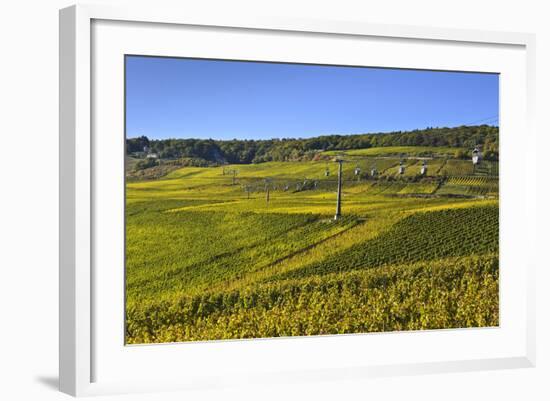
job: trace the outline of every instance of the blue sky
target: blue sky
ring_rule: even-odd
[[[127,137],[146,136],[157,139],[172,138],[256,139],[309,137],[330,134],[348,134],[412,130],[416,128],[468,125],[483,123],[498,125],[498,75],[487,74],[348,67],[148,57],[128,56],[126,60],[126,123]]]

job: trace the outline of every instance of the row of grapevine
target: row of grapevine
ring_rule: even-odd
[[[422,262],[380,268],[259,285],[226,292],[204,292],[198,295],[177,297],[166,300],[128,304],[126,334],[128,343],[145,343],[290,336],[412,330],[495,326],[499,324],[498,277],[498,256],[494,254],[478,257],[454,258],[430,263]]]
[[[460,177],[452,177],[447,180],[443,186],[436,192],[441,195],[450,194],[476,196],[485,196],[489,195],[493,196],[497,196],[499,191],[499,181],[498,177],[474,176],[464,176]]]
[[[476,166],[474,170],[474,174],[478,176],[498,176],[499,172],[499,163],[495,161],[482,160],[480,164]]]
[[[428,195],[434,193],[438,186],[437,182],[428,182],[424,183],[410,183],[402,189],[396,193],[400,195],[417,194],[421,194]]]
[[[127,293],[134,298],[150,297],[161,294],[191,290],[198,291],[224,281],[235,279],[244,274],[264,267],[353,226],[358,222],[354,216],[347,216],[334,223],[314,214],[238,213],[183,211],[174,212],[158,211],[140,212],[140,203],[127,207]],[[155,246],[162,241],[162,247]]]
[[[498,207],[492,206],[485,206],[416,213],[401,220],[386,232],[375,238],[355,245],[344,251],[328,257],[324,260],[286,273],[271,280],[302,277],[367,268],[390,264],[432,260],[451,256],[472,255],[478,253],[495,252],[498,248]]]
[[[451,176],[455,176],[472,175],[474,171],[474,167],[471,161],[467,160],[459,160],[449,159],[445,164],[440,171],[440,175]]]

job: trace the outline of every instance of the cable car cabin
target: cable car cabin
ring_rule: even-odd
[[[405,167],[403,163],[404,162],[400,162],[398,173],[400,174],[404,174],[405,172]]]
[[[426,175],[427,173],[427,165],[425,161],[424,161],[421,168],[420,173],[422,175]]]
[[[472,161],[474,165],[478,165],[480,163],[481,159],[481,153],[477,147],[472,151]]]
[[[377,170],[374,166],[371,170],[371,175],[372,177],[376,177],[378,174]]]
[[[356,167],[354,171],[354,174],[357,176],[360,174],[361,170],[359,167]]]

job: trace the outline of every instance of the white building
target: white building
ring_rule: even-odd
[[[403,163],[404,162],[400,162],[398,173],[399,171],[399,174],[404,174],[405,172],[405,167]]]
[[[427,173],[427,165],[425,161],[423,161],[420,173],[422,175],[426,175]]]
[[[474,165],[476,165],[480,163],[481,159],[481,153],[477,147],[476,146],[472,152],[472,161]]]

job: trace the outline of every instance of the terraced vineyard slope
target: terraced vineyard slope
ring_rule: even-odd
[[[297,160],[187,165],[182,161],[172,161],[168,169],[133,174],[126,182],[126,343],[133,344],[184,341],[448,328],[497,326],[499,322],[498,162],[485,160],[477,166],[462,156],[466,149],[449,146],[389,146],[361,149],[318,151],[313,158]],[[336,154],[343,157],[341,216],[335,220],[339,165],[333,161]],[[406,167],[402,174],[398,168],[400,161]],[[141,162],[131,159],[131,167]]]

